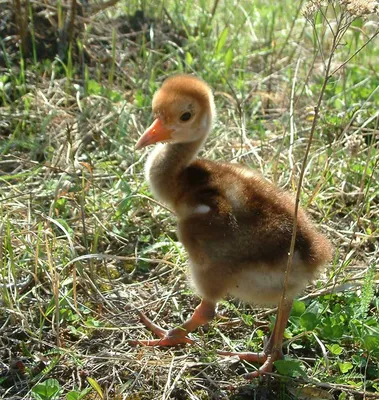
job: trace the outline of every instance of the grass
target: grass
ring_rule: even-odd
[[[77,13],[74,22],[66,5],[32,3],[23,16],[33,23],[22,52],[17,41],[17,26],[10,23],[1,26],[0,83],[0,366],[0,395],[11,399],[96,398],[123,399],[299,399],[306,398],[344,399],[379,398],[378,246],[379,231],[378,116],[379,55],[378,36],[371,41],[353,58],[327,80],[302,185],[301,202],[336,246],[334,261],[295,304],[286,332],[285,357],[272,376],[247,383],[240,375],[256,367],[216,356],[216,349],[260,349],[275,316],[274,310],[262,310],[230,298],[221,301],[216,321],[192,334],[198,341],[197,345],[167,349],[130,347],[127,340],[152,337],[139,323],[135,309],[142,309],[167,328],[182,323],[200,301],[186,279],[186,254],[175,235],[175,217],[151,197],[142,172],[147,153],[134,152],[134,144],[151,120],[151,96],[165,77],[176,72],[197,73],[214,88],[218,112],[218,120],[201,156],[242,163],[259,171],[282,188],[295,192],[318,97],[325,78],[325,62],[331,51],[334,14],[328,9],[329,24],[317,13],[314,27],[300,14],[301,4],[287,1],[269,5],[261,1],[214,2],[174,0],[151,5],[146,1],[129,0],[96,12],[89,8]],[[330,70],[335,71],[378,30],[377,16],[355,20],[335,50]],[[2,20],[13,21],[11,1],[0,6]],[[59,46],[66,20],[73,39]]]

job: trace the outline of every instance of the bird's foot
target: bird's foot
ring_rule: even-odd
[[[135,340],[129,341],[129,345],[136,345],[138,344],[146,346],[173,346],[186,343],[193,344],[194,340],[190,339],[186,334],[186,331],[180,328],[169,330],[163,329],[150,320],[146,315],[139,311],[139,315],[142,323],[151,331],[157,335],[160,339],[146,340]]]
[[[264,352],[235,352],[221,351],[217,351],[217,354],[224,356],[238,356],[240,360],[244,360],[250,362],[259,363],[264,364],[267,359],[267,354]]]
[[[273,366],[274,361],[278,360],[276,359],[271,355],[267,355],[265,360],[261,367],[257,370],[256,371],[244,374],[244,378],[250,380],[266,374],[272,372]]]
[[[274,362],[278,360],[283,358],[283,354],[281,350],[272,351],[268,350],[262,352],[237,352],[217,351],[218,354],[224,356],[238,356],[240,360],[244,360],[249,362],[258,363],[263,364],[258,370],[244,375],[245,378],[250,380],[251,379],[256,378],[272,371]]]

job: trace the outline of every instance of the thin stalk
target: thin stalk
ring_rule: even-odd
[[[72,43],[74,36],[74,32],[76,13],[77,5],[76,0],[72,0],[71,3],[70,14],[68,24],[68,41],[69,45],[72,45]]]
[[[212,7],[211,14],[210,23],[214,17],[218,6],[219,0],[215,0]]]
[[[32,49],[33,61],[35,67],[37,64],[37,55],[36,44],[35,31],[33,14],[33,10],[31,5],[29,2],[29,8],[30,28],[30,32],[32,45]]]
[[[116,41],[117,37],[116,34],[116,30],[114,27],[112,30],[112,57],[111,68],[110,68],[108,80],[111,86],[113,84],[115,71],[116,59]]]
[[[330,75],[332,76],[339,70],[343,67],[353,58],[365,47],[379,34],[379,30],[369,39],[357,50],[345,61],[335,69],[332,71]]]
[[[21,51],[23,55],[26,55],[28,50],[27,41],[27,37],[28,33],[27,28],[27,18],[25,15],[25,11],[23,5],[22,5],[20,0],[14,0],[15,14],[16,23],[18,30],[20,38],[20,43]]]
[[[50,229],[50,225],[47,221],[45,232],[45,246],[47,261],[49,268],[52,285],[52,289],[54,302],[54,307],[55,311],[53,321],[55,318],[55,328],[56,342],[57,346],[61,346],[60,335],[60,322],[59,295],[60,277],[54,262],[53,263],[52,250],[52,246],[49,245],[49,241],[48,232]]]
[[[292,20],[291,26],[285,39],[278,53],[275,57],[275,59],[274,63],[276,63],[280,58],[283,53],[283,52],[289,41],[289,40],[292,36],[293,31],[295,27],[296,22],[303,7],[304,0],[301,0],[295,13],[295,15]]]
[[[329,79],[331,78],[330,71],[334,53],[338,44],[338,31],[341,21],[340,19],[337,29],[337,34],[333,36],[333,41],[325,72],[325,76],[316,105],[314,107],[314,117],[304,157],[302,163],[297,190],[296,192],[294,216],[293,227],[288,259],[285,273],[284,284],[281,298],[279,303],[278,310],[277,321],[282,319],[284,307],[287,300],[286,296],[288,285],[289,277],[291,273],[296,240],[297,226],[297,219],[299,207],[302,184],[306,167],[309,154],[317,124],[319,118],[320,108]],[[274,343],[280,343],[282,338],[276,337],[274,339]],[[275,332],[278,337],[279,333]]]

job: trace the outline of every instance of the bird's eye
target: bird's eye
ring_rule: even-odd
[[[187,112],[183,113],[180,117],[180,120],[184,122],[189,121],[192,116],[193,115],[189,112]]]

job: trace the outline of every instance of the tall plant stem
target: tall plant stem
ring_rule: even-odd
[[[340,40],[338,36],[339,28],[343,19],[341,18],[337,26],[336,32],[333,36],[333,41],[330,54],[327,62],[323,84],[321,88],[317,102],[314,108],[314,117],[311,128],[307,145],[302,163],[296,195],[295,202],[294,216],[292,234],[287,264],[286,269],[282,294],[279,304],[278,311],[277,320],[281,320],[282,318],[284,307],[287,299],[286,296],[288,285],[289,277],[291,273],[296,240],[297,226],[297,219],[299,207],[302,183],[314,135],[319,117],[320,109],[327,85],[331,77],[330,72],[334,53]],[[275,338],[275,343],[279,343],[281,338]]]

